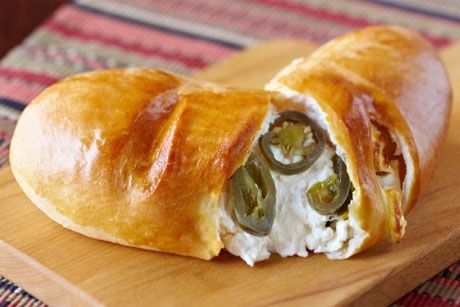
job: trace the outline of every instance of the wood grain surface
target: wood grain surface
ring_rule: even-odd
[[[313,255],[306,259],[295,257],[285,259],[275,256],[251,269],[242,261],[224,252],[212,261],[207,261],[134,249],[91,239],[65,229],[49,219],[28,200],[14,180],[8,168],[0,172],[0,272],[51,305],[73,305],[78,306],[103,304],[112,306],[127,305],[185,305],[189,306],[224,305],[352,305],[379,305],[388,304],[460,258],[460,138],[457,134],[460,126],[460,44],[446,50],[443,54],[453,84],[455,101],[451,126],[446,148],[440,159],[430,188],[408,217],[407,233],[402,242],[396,245],[386,241],[363,253],[344,261],[329,261],[322,255]],[[280,68],[297,56],[306,56],[313,50],[312,46],[292,41],[277,41],[263,44],[239,54],[198,74],[200,78],[238,86],[261,87]]]

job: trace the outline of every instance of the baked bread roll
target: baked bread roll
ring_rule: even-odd
[[[48,88],[28,105],[18,122],[11,145],[10,160],[13,174],[29,198],[51,218],[66,227],[91,237],[127,245],[208,259],[217,255],[223,246],[218,233],[218,201],[226,181],[247,158],[269,107],[269,95],[261,91],[240,91],[191,80],[153,69],[121,69],[87,73],[68,78]]]
[[[330,258],[347,258],[390,234],[396,242],[404,233],[404,215],[413,205],[425,186],[446,131],[450,105],[450,89],[443,66],[432,47],[416,34],[399,28],[380,27],[349,34],[322,47],[307,60],[298,60],[279,73],[267,86],[268,91],[235,89],[186,78],[155,69],[124,69],[100,71],[70,77],[48,88],[30,103],[21,116],[11,143],[10,160],[13,174],[28,197],[48,216],[65,227],[91,237],[126,245],[207,259],[217,256],[222,248],[241,257],[250,265],[268,258],[273,251],[283,256],[307,256],[309,251],[326,253]]]

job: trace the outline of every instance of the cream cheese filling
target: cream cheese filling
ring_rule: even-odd
[[[341,219],[336,215],[322,215],[313,210],[308,203],[306,193],[311,186],[317,182],[325,180],[334,173],[332,159],[335,153],[330,146],[327,146],[321,155],[309,169],[304,172],[293,175],[284,175],[270,169],[276,188],[276,213],[274,223],[269,235],[262,237],[252,235],[242,230],[236,222],[234,217],[231,184],[227,184],[225,191],[220,199],[221,216],[220,225],[220,235],[226,249],[231,253],[242,258],[248,265],[253,266],[255,262],[264,260],[269,258],[271,253],[276,253],[283,257],[296,255],[303,257],[308,256],[308,251],[318,252],[335,252],[343,248],[347,241],[353,233],[348,220]],[[278,147],[272,146],[272,150],[276,159],[284,163],[290,163],[298,161],[299,157],[286,157]],[[311,136],[307,143],[311,143],[315,140]],[[260,154],[256,146],[255,152]],[[277,116],[272,116],[273,121]]]
[[[336,214],[327,216],[319,214],[308,205],[306,193],[310,186],[319,181],[326,180],[333,172],[332,158],[333,152],[328,148],[309,169],[303,173],[288,176],[272,171],[271,172],[277,191],[275,220],[269,236],[260,237],[252,235],[242,230],[235,222],[233,215],[233,206],[230,183],[227,185],[225,193],[221,198],[220,204],[222,211],[220,227],[221,236],[225,247],[229,252],[242,258],[248,265],[253,266],[255,262],[268,259],[271,253],[276,253],[283,257],[296,255],[306,257],[309,250],[316,253],[323,252],[334,252],[340,250],[353,232],[349,225],[349,220],[340,220]]]
[[[292,90],[279,83],[278,79],[292,70],[296,63],[294,62],[277,75],[266,87],[266,89],[275,91],[308,109],[308,116],[318,124],[325,131],[333,145],[328,147],[308,170],[299,174],[288,176],[270,170],[277,190],[276,203],[276,214],[271,233],[264,237],[257,237],[242,230],[235,222],[233,210],[231,184],[228,183],[223,194],[220,199],[220,207],[221,211],[219,232],[226,250],[233,254],[241,257],[248,265],[253,266],[255,262],[268,259],[272,253],[276,253],[284,257],[296,255],[305,258],[310,250],[316,253],[325,253],[329,259],[341,259],[346,258],[354,254],[368,236],[352,214],[347,218],[340,217],[335,214],[327,216],[320,215],[309,206],[306,194],[309,187],[316,182],[324,180],[333,173],[332,157],[335,153],[347,164],[347,158],[343,150],[337,142],[334,135],[329,129],[327,123],[327,115],[318,105],[314,98]],[[294,157],[287,160],[281,156],[281,151],[275,147],[271,149],[278,161],[291,163],[299,161],[298,157]],[[396,181],[393,176],[386,178],[382,178],[382,186],[394,186]],[[353,206],[354,199],[360,199],[359,190],[354,190],[351,203],[347,206]],[[264,125],[261,134],[267,132],[270,121]],[[274,120],[275,116],[271,115],[269,119]],[[331,147],[335,147],[335,152]]]

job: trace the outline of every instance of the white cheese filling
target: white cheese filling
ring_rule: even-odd
[[[308,170],[299,174],[288,176],[270,170],[276,187],[276,213],[274,222],[270,235],[263,237],[257,237],[242,230],[235,222],[233,208],[231,185],[228,183],[220,201],[221,214],[220,221],[220,235],[225,247],[229,252],[242,258],[248,265],[253,266],[255,262],[264,260],[269,258],[271,253],[276,253],[284,257],[296,255],[303,257],[308,256],[308,250],[317,253],[323,252],[331,259],[341,259],[346,258],[355,253],[368,235],[351,215],[348,219],[342,219],[336,215],[324,216],[317,213],[308,204],[306,193],[310,186],[316,182],[324,180],[333,173],[333,167],[332,158],[335,152],[329,147]],[[330,141],[334,144],[336,153],[346,162],[346,157],[343,150],[337,143],[333,134],[328,130],[326,113],[321,110],[313,98],[289,89],[277,82],[279,78],[293,70],[297,64],[294,62],[282,71],[267,85],[265,89],[276,91],[285,97],[308,108],[310,117],[323,129],[327,131]],[[272,151],[277,159],[284,163],[293,163],[299,161],[299,156],[288,159],[283,157],[280,149],[272,147]],[[268,129],[269,122],[267,119],[260,133],[265,133]],[[352,199],[360,199],[359,191],[354,191]],[[270,114],[267,118],[273,120],[274,116]],[[393,184],[393,178],[386,178]]]
[[[311,186],[317,182],[325,180],[334,173],[332,158],[334,154],[331,148],[327,147],[311,167],[303,173],[292,175],[284,175],[270,169],[276,188],[276,213],[273,226],[268,236],[260,237],[249,234],[240,228],[235,221],[233,210],[233,204],[231,190],[231,184],[227,184],[225,191],[221,198],[220,203],[222,213],[220,225],[220,233],[225,247],[229,252],[242,258],[251,267],[255,262],[268,259],[271,253],[276,253],[284,257],[296,255],[306,257],[309,250],[316,253],[323,252],[335,252],[341,249],[353,233],[348,220],[341,220],[335,215],[322,215],[313,210],[308,204],[306,193]],[[272,150],[276,159],[284,163],[291,163],[298,158],[287,158],[278,147],[272,146]]]

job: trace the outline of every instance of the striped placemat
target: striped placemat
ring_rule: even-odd
[[[374,24],[398,24],[418,30],[438,48],[443,48],[460,39],[460,0],[371,0],[367,1],[351,0],[330,1],[322,0],[146,0],[77,0],[62,7],[0,62],[0,166],[7,164],[9,143],[18,117],[27,103],[47,86],[68,75],[90,70],[113,67],[144,66],[160,67],[182,74],[188,75],[225,58],[241,49],[265,40],[277,38],[293,38],[321,43],[348,31]],[[460,305],[460,261],[395,302],[395,305],[411,306],[416,305]],[[0,306],[36,306],[44,304],[0,275]]]

